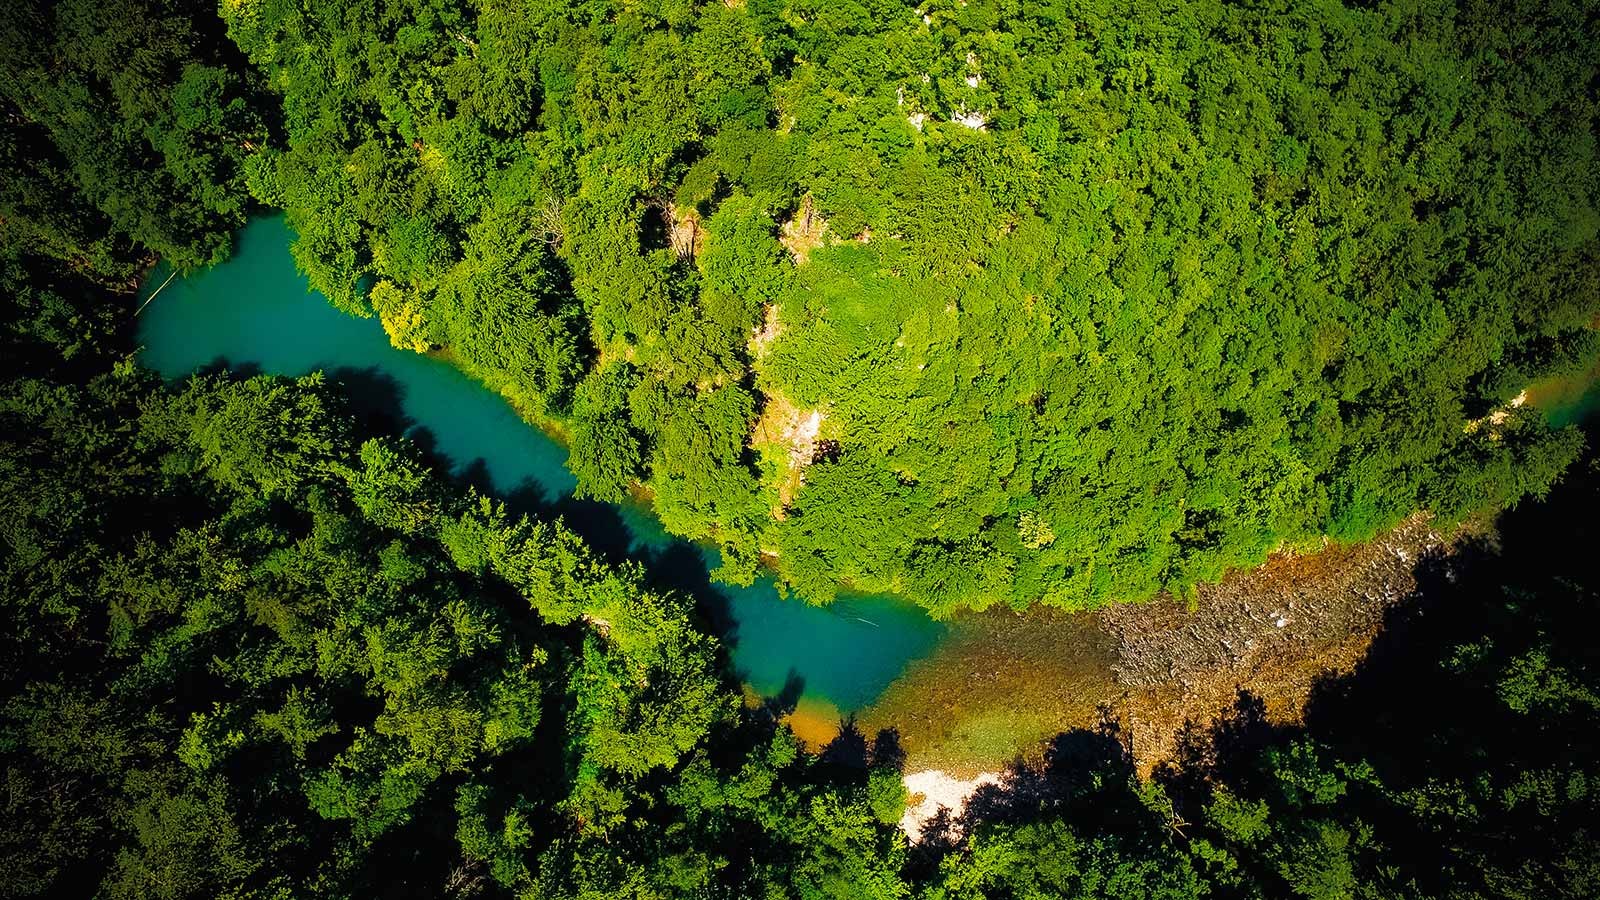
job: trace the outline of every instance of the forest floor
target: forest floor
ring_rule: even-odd
[[[1454,542],[1419,514],[1372,542],[1302,554],[1279,553],[1260,568],[1232,574],[1216,585],[1202,586],[1193,600],[1164,598],[1077,615],[1034,609],[1023,615],[998,611],[958,620],[952,634],[931,656],[917,662],[853,723],[867,736],[887,727],[897,730],[911,775],[937,771],[954,779],[969,779],[1030,758],[1055,734],[1115,721],[1141,773],[1171,757],[1185,728],[1206,728],[1235,709],[1241,690],[1255,696],[1269,722],[1298,723],[1311,692],[1321,681],[1352,669],[1363,657],[1389,608],[1414,593],[1416,563],[1428,556],[1448,553]]]

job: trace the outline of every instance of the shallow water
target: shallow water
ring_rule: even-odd
[[[170,379],[220,365],[239,371],[296,376],[321,369],[346,386],[359,412],[391,418],[459,475],[508,499],[523,510],[557,512],[602,552],[640,559],[653,579],[691,593],[721,632],[737,675],[763,696],[808,697],[848,713],[866,707],[912,660],[930,652],[946,630],[906,600],[885,596],[845,595],[828,608],[780,598],[770,576],[745,589],[710,583],[708,572],[719,563],[717,551],[670,537],[646,508],[575,501],[564,447],[520,418],[505,400],[445,362],[392,348],[378,320],[353,318],[335,309],[296,271],[288,247],[292,234],[281,215],[256,219],[238,235],[233,258],[221,266],[173,280],[140,315],[141,362]],[[169,274],[158,268],[146,288],[153,291]]]
[[[1527,402],[1545,412],[1547,421],[1556,428],[1572,425],[1582,425],[1600,418],[1600,363],[1585,371],[1565,378],[1556,377],[1541,379],[1528,386]]]

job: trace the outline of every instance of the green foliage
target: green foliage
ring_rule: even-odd
[[[129,367],[79,383],[12,378],[0,395],[0,423],[14,436],[0,455],[0,482],[11,505],[1,582],[8,628],[0,649],[0,770],[6,773],[4,801],[26,841],[0,844],[22,894],[94,893],[132,897],[351,895],[448,876],[447,859],[386,873],[377,870],[394,845],[430,846],[436,800],[467,779],[458,808],[461,852],[488,862],[506,887],[527,885],[535,835],[558,835],[576,822],[599,834],[630,821],[639,781],[673,769],[730,718],[737,701],[719,676],[716,641],[693,627],[685,600],[648,590],[638,569],[604,564],[561,524],[514,517],[490,498],[461,495],[426,468],[412,445],[380,437],[356,440],[329,384],[316,374],[296,381],[202,377],[168,390]],[[549,777],[522,789],[494,773],[544,766]]]
[[[1135,897],[1165,900],[1188,900],[1205,895],[1203,885],[1183,857],[1170,848],[1153,848],[1141,852],[1127,848],[1114,838],[1080,839],[1068,824],[1059,820],[974,835],[965,853],[947,859],[938,886],[927,895],[938,900],[982,900],[989,897],[1044,898],[1112,898]]]
[[[1331,684],[1314,726],[1238,740],[1260,722],[1225,723],[1216,746],[1142,782],[1116,735],[1064,735],[1039,775],[1020,770],[1007,790],[980,800],[967,838],[909,853],[896,824],[908,796],[891,758],[863,771],[801,752],[793,735],[739,705],[685,599],[648,589],[642,569],[600,561],[559,522],[536,521],[437,480],[407,443],[354,436],[327,381],[203,377],[167,389],[125,364],[78,382],[47,360],[48,378],[12,377],[0,394],[0,488],[11,503],[0,582],[0,769],[9,828],[0,848],[14,894],[140,896],[364,895],[470,886],[490,896],[890,898],[1161,897],[1588,897],[1596,881],[1594,737],[1600,705],[1593,650],[1583,640],[1594,601],[1593,472],[1507,521],[1504,558],[1462,562],[1474,569],[1432,601],[1449,612],[1395,625],[1402,648],[1378,648],[1360,677]],[[57,349],[116,346],[111,333],[65,334]],[[43,348],[52,332],[24,328],[7,336]],[[858,459],[817,465],[848,472]]]
[[[1273,548],[1319,536],[1361,541],[1422,505],[1451,520],[1542,492],[1577,453],[1577,435],[1551,433],[1533,414],[1497,429],[1465,427],[1541,375],[1582,367],[1599,293],[1589,278],[1600,230],[1589,134],[1597,107],[1571,73],[1593,70],[1588,21],[1576,6],[1393,4],[1272,9],[1198,3],[1181,12],[1127,2],[1054,8],[988,2],[877,17],[819,11],[794,28],[801,59],[774,93],[808,152],[799,180],[838,237],[870,234],[870,243],[813,250],[782,302],[785,331],[758,369],[760,390],[827,409],[844,457],[838,469],[813,468],[777,538],[784,573],[806,596],[829,597],[828,578],[901,590],[936,611],[1038,601],[1074,608],[1188,585],[1261,560]],[[1507,52],[1519,34],[1547,49],[1530,56]],[[947,120],[973,111],[988,119],[982,131]]]
[[[440,502],[433,496],[437,491],[431,474],[417,459],[402,455],[401,449],[385,441],[371,439],[362,443],[359,452],[361,468],[349,476],[351,498],[367,519],[380,526],[408,534],[413,534],[436,522]]]
[[[615,501],[641,481],[670,531],[721,545],[726,580],[749,581],[764,550],[800,595],[824,602],[841,583],[906,592],[937,613],[1039,602],[1075,609],[1189,587],[1309,540],[1362,541],[1422,507],[1449,521],[1499,510],[1548,488],[1580,443],[1526,413],[1477,428],[1533,381],[1593,366],[1600,301],[1592,18],[1581,4],[1413,2],[1264,7],[1201,1],[1176,12],[1155,1],[828,6],[807,1],[626,6],[411,0],[222,3],[223,42],[208,10],[133,0],[23,8],[6,26],[6,103],[24,125],[0,141],[2,229],[100,280],[128,276],[127,238],[185,268],[220,258],[245,195],[287,209],[299,266],[344,310],[379,314],[397,347],[443,353],[531,416],[560,420],[583,495]],[[792,403],[826,414],[826,465],[751,451],[759,421]]]
[[[197,5],[169,0],[70,1],[51,3],[26,2],[11,8],[0,30],[0,49],[8,63],[0,88],[4,104],[36,127],[19,135],[33,160],[22,164],[30,181],[25,191],[7,192],[5,218],[21,214],[20,237],[43,239],[35,250],[106,275],[114,271],[100,216],[116,234],[138,242],[182,269],[217,262],[226,256],[232,232],[243,224],[246,208],[244,159],[268,138],[262,108],[256,101],[257,76],[237,64],[236,53]]]
[[[760,711],[742,710],[688,599],[653,589],[639,566],[600,559],[567,528],[442,482],[404,440],[358,434],[327,381],[211,376],[164,388],[130,362],[131,284],[155,254],[179,271],[220,261],[253,200],[286,209],[310,283],[352,314],[378,313],[397,346],[443,353],[531,415],[564,419],[584,495],[615,501],[642,480],[669,530],[719,546],[725,579],[749,582],[764,551],[802,595],[825,601],[841,584],[906,593],[938,615],[1001,603],[1079,608],[1216,578],[1289,542],[1364,539],[1421,507],[1449,521],[1544,498],[1584,444],[1510,401],[1531,382],[1593,367],[1600,298],[1595,15],[1585,4],[1100,2],[539,4],[434,0],[66,1],[17,5],[0,25],[0,292],[0,497],[0,794],[6,886],[21,896],[176,897],[474,895],[556,898],[1593,897],[1600,889],[1593,614],[1593,472],[1525,517],[1510,516],[1504,555],[1448,589],[1401,652],[1375,652],[1358,677],[1331,685],[1310,727],[1251,736],[1142,782],[1115,740],[1055,761],[952,845],[909,852],[895,824],[906,790],[892,767],[858,770],[807,754]],[[792,493],[766,481],[751,440],[763,414],[785,403],[826,413],[826,432]]]
[[[908,794],[900,772],[895,768],[884,766],[875,766],[868,772],[867,797],[868,804],[874,816],[883,824],[894,825],[899,822],[907,804]]]
[[[1193,585],[1307,539],[1363,540],[1422,506],[1450,520],[1500,508],[1543,490],[1576,453],[1576,439],[1519,419],[1506,428],[1468,428],[1534,380],[1593,364],[1597,240],[1594,144],[1589,19],[1577,5],[1415,3],[1270,9],[1201,2],[1176,14],[1151,2],[824,8],[809,2],[626,7],[369,0],[359,3],[223,3],[228,47],[202,15],[152,2],[26,8],[9,22],[7,103],[26,123],[0,145],[7,233],[103,279],[129,272],[103,223],[186,267],[219,258],[244,195],[288,209],[299,266],[343,309],[379,313],[398,347],[441,351],[531,415],[563,418],[583,495],[614,500],[642,480],[671,531],[723,544],[726,579],[748,580],[764,547],[803,596],[824,601],[840,582],[906,591],[940,614],[999,603],[1082,607]],[[846,467],[780,486],[747,450],[764,405],[794,402],[827,412],[831,460],[856,457],[900,486]],[[825,505],[879,527],[820,530]],[[770,309],[781,328],[752,340]]]
[[[623,501],[629,488],[642,474],[642,443],[628,414],[628,396],[639,380],[636,370],[624,362],[593,371],[576,390],[572,408],[573,418],[568,465],[578,479],[577,495],[614,503]]]
[[[451,348],[468,369],[533,414],[543,413],[547,404],[566,405],[569,382],[581,364],[575,333],[575,311],[562,305],[547,251],[532,231],[536,226],[531,205],[524,204],[506,209],[493,208],[469,231],[466,257],[442,276],[434,300],[423,317],[438,317],[431,325],[436,343]],[[426,275],[390,272],[402,284],[426,281]]]

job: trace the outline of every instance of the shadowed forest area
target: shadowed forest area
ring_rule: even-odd
[[[0,894],[23,897],[830,898],[1589,898],[1600,894],[1600,668],[1594,635],[1600,473],[1583,426],[1554,427],[1526,392],[1591,371],[1600,355],[1596,118],[1600,16],[1592,4],[1154,2],[513,2],[509,0],[30,0],[0,20],[0,799]],[[1363,662],[1313,690],[1301,725],[1273,725],[1248,691],[1144,778],[1121,722],[1066,733],[911,840],[900,733],[850,728],[815,754],[781,720],[802,689],[747,698],[695,588],[608,545],[601,514],[581,534],[565,520],[583,507],[484,491],[482,472],[453,477],[392,418],[392,386],[357,371],[284,378],[223,369],[169,384],[138,363],[139,285],[158,260],[179,272],[222,263],[251,212],[283,209],[310,283],[349,314],[377,317],[395,347],[442,356],[572,442],[572,470],[587,501],[647,495],[668,531],[720,549],[719,579],[748,583],[767,564],[804,600],[826,603],[843,586],[896,592],[941,617],[991,607],[1084,609],[1196,589],[1278,550],[1363,542],[1421,512],[1440,524],[1496,519],[1495,534],[1418,562],[1416,595],[1393,605]]]

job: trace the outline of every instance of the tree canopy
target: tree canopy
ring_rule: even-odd
[[[1600,586],[1594,521],[1600,478],[1578,427],[1555,430],[1518,398],[1531,379],[1591,369],[1600,353],[1595,119],[1600,17],[1589,3],[926,0],[576,3],[486,0],[65,0],[15,4],[0,25],[0,603],[0,865],[8,895],[164,898],[426,897],[1035,900],[1046,898],[1588,898],[1600,893],[1600,663],[1589,631]],[[1502,540],[1425,566],[1422,596],[1401,607],[1358,671],[1324,682],[1299,727],[1269,726],[1253,697],[1146,778],[1115,725],[1064,735],[969,806],[962,834],[903,835],[896,823],[907,801],[895,735],[846,733],[818,755],[737,686],[694,598],[659,588],[639,563],[602,557],[555,517],[534,516],[441,475],[422,447],[363,421],[335,381],[216,372],[165,385],[139,366],[129,332],[139,278],[158,255],[180,271],[224,260],[232,232],[258,207],[286,209],[310,282],[348,312],[378,317],[397,347],[443,354],[535,417],[566,426],[581,492],[612,501],[642,483],[669,529],[722,548],[722,578],[747,581],[766,560],[805,598],[825,601],[843,584],[899,591],[939,614],[1000,603],[1083,607],[1209,580],[1283,546],[1362,539],[1420,507],[1446,521],[1501,511]]]
[[[804,597],[825,601],[840,583],[904,593],[938,613],[999,603],[1081,607],[1211,580],[1283,546],[1364,539],[1422,506],[1447,519],[1496,510],[1543,489],[1574,456],[1578,441],[1517,410],[1497,428],[1470,428],[1541,374],[1596,358],[1597,252],[1594,17],[1581,4],[1068,2],[647,4],[407,2],[261,3],[223,4],[228,33],[282,98],[283,139],[262,145],[242,164],[258,200],[287,208],[311,283],[352,312],[377,311],[400,347],[442,350],[533,415],[561,418],[575,438],[574,466],[586,494],[611,498],[640,480],[671,531],[722,546],[727,578],[746,579],[762,552]]]
[[[0,529],[0,798],[8,818],[0,842],[9,893],[20,896],[188,897],[389,896],[1015,900],[1019,898],[1589,898],[1596,884],[1596,742],[1600,737],[1600,672],[1586,626],[1596,601],[1593,511],[1600,475],[1591,461],[1543,501],[1505,518],[1501,547],[1476,546],[1425,571],[1423,597],[1402,609],[1356,674],[1327,682],[1299,727],[1271,727],[1249,695],[1212,731],[1193,730],[1171,763],[1141,778],[1116,727],[1060,735],[1035,765],[1018,767],[969,805],[964,838],[934,833],[913,848],[896,825],[907,799],[894,734],[846,735],[815,756],[762,708],[743,703],[688,598],[652,589],[637,566],[603,561],[556,520],[530,519],[439,476],[414,444],[364,431],[329,380],[210,375],[167,387],[117,359],[117,331],[62,332],[52,305],[19,303],[3,331],[8,359],[75,358],[9,373],[0,392],[0,488],[10,511]],[[6,290],[19,293],[29,268],[11,267]]]

